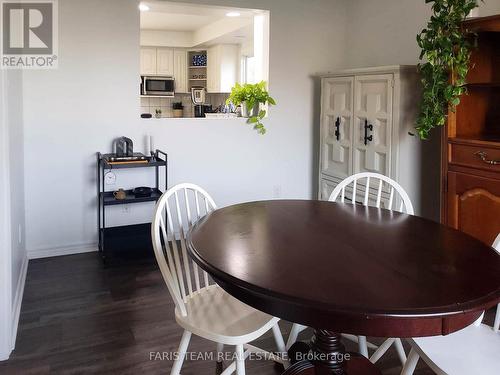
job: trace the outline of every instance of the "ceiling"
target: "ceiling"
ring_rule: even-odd
[[[250,24],[242,28],[221,36],[210,41],[210,43],[206,43],[206,45],[219,44],[240,44],[244,42],[253,42],[254,32],[253,24]]]
[[[149,11],[141,13],[140,21],[141,29],[153,30],[176,31],[187,32],[194,31],[220,20],[227,18],[226,13],[233,11],[238,11],[241,15],[239,18],[242,22],[254,17],[258,12],[253,10],[190,4],[185,4],[162,1],[142,1],[141,3],[150,7]]]
[[[164,13],[156,12],[141,12],[141,29],[175,31],[193,31],[217,21],[219,18],[211,16],[202,16],[183,14]]]

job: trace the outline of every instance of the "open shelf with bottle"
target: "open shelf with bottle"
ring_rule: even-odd
[[[190,92],[193,87],[202,87],[207,88],[207,65],[208,61],[207,50],[189,50],[188,53],[188,86]]]

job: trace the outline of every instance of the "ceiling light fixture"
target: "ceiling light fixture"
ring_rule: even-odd
[[[139,5],[139,9],[141,12],[145,12],[150,10],[150,7],[148,5],[141,3]]]
[[[225,14],[227,15],[225,16],[230,17],[239,17],[241,14],[238,12],[232,11]]]

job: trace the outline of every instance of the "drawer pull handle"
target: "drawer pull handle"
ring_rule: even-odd
[[[498,165],[500,164],[500,160],[489,160],[488,157],[487,153],[482,151],[478,151],[473,154],[476,155],[485,163],[491,165]]]

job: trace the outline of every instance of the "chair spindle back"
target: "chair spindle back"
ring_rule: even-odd
[[[340,202],[344,203],[349,198],[352,204],[358,203],[358,191],[360,194],[359,198],[362,199],[361,203],[365,206],[373,206],[380,208],[384,200],[384,208],[413,215],[414,211],[413,206],[409,197],[405,190],[395,181],[383,175],[369,172],[363,172],[348,177],[338,184],[332,192],[328,200],[334,202],[340,197]]]
[[[171,188],[161,196],[155,209],[151,231],[154,251],[160,270],[175,303],[182,315],[187,316],[186,302],[188,298],[202,289],[210,285],[210,281],[207,273],[199,268],[187,253],[186,238],[187,231],[202,217],[216,209],[216,204],[206,191],[196,185],[188,183],[182,183]]]

